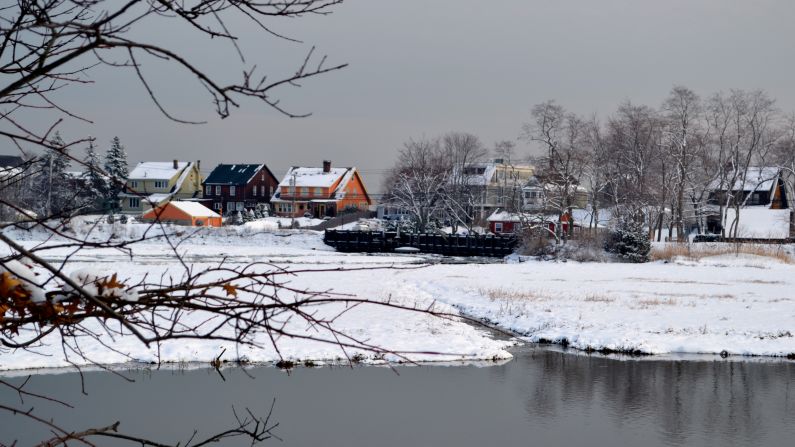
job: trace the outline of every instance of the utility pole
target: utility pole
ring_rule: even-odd
[[[295,224],[296,190],[296,173],[294,169],[290,181],[291,199],[292,197],[291,210],[291,214],[292,218],[291,223],[291,229],[295,228]]]

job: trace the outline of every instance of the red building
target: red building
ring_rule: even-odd
[[[564,213],[559,220],[556,215],[546,215],[522,213],[515,213],[497,210],[487,219],[489,226],[489,231],[498,235],[510,234],[519,232],[525,227],[543,228],[549,231],[550,236],[556,234],[556,228],[560,223],[561,227],[561,234],[566,234],[569,230],[570,219],[568,213]],[[575,231],[581,227],[579,223],[575,221],[574,226]]]
[[[278,181],[265,164],[218,164],[203,183],[204,191],[204,202],[212,209],[220,213],[225,213],[229,211],[240,211],[254,208],[259,204],[269,204],[271,197],[277,189]]]

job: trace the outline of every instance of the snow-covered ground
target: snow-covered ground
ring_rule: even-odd
[[[290,280],[293,287],[326,290],[419,307],[435,306],[436,310],[459,312],[521,335],[528,340],[565,343],[574,348],[652,353],[718,353],[785,356],[795,352],[795,266],[766,257],[724,255],[665,263],[633,264],[530,261],[494,264],[435,264],[420,268],[400,269],[430,260],[430,256],[341,254],[322,244],[322,233],[307,231],[263,231],[241,227],[206,229],[178,247],[187,261],[200,268],[225,257],[234,264],[264,261],[289,268],[327,269],[331,267],[398,267],[389,269],[304,273]],[[508,358],[507,341],[494,339],[491,333],[461,321],[440,320],[427,315],[375,306],[358,306],[337,320],[337,328],[362,340],[397,351],[418,351],[405,356],[415,361]],[[168,246],[155,239],[134,245],[134,257],[108,249],[81,251],[68,265],[67,270],[87,268],[118,272],[132,280],[147,273],[151,276],[180,268]],[[246,358],[252,361],[271,361],[280,358],[273,348],[239,348],[218,342],[182,341],[163,344],[160,354],[163,361],[211,361],[226,347],[226,359]],[[32,352],[17,350],[0,352],[0,369],[34,368],[67,365],[56,339]],[[82,345],[91,360],[103,363],[116,363],[130,360],[154,361],[157,354],[132,338],[114,340],[115,352],[87,341]],[[337,346],[294,340],[279,340],[280,353],[286,358],[324,360],[346,357]],[[119,225],[96,232],[96,238],[116,230],[118,237],[141,234],[137,225]],[[9,233],[28,247],[41,244],[41,234],[16,231]],[[58,260],[67,253],[61,249],[41,252],[47,259]],[[340,305],[329,305],[319,311],[332,316],[342,310]]]

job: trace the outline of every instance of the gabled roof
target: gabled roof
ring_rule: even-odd
[[[160,213],[164,208],[171,207],[175,208],[184,214],[193,217],[219,217],[221,216],[198,202],[184,201],[170,201],[160,206],[156,207],[144,214],[144,218],[152,218]]]
[[[271,177],[275,179],[273,173],[263,164],[218,164],[205,180],[205,184],[241,185],[249,183],[260,170],[264,168]]]
[[[22,158],[18,156],[8,155],[0,155],[0,168],[15,168],[20,166],[25,163]]]
[[[368,201],[372,203],[363,181],[355,167],[341,168],[333,168],[328,172],[323,172],[323,168],[293,167],[286,173],[284,179],[280,183],[273,196],[271,201],[281,201],[281,187],[290,187],[293,173],[295,173],[295,187],[322,188],[329,188],[336,185],[334,189],[329,191],[328,200],[340,200],[344,199],[346,194],[345,190],[350,182],[355,178],[359,179],[362,190]],[[311,201],[320,201],[316,198]]]
[[[187,214],[196,217],[220,217],[220,215],[203,205],[197,202],[187,201],[172,201],[164,206],[173,206],[177,208]]]
[[[169,180],[172,178],[185,168],[191,166],[192,162],[177,161],[177,169],[174,169],[173,162],[139,162],[128,176],[128,179],[137,180]]]
[[[356,168],[331,168],[328,172],[324,172],[323,167],[293,167],[288,170],[278,187],[287,187],[291,186],[291,180],[295,175],[295,187],[318,187],[329,188],[341,177]]]
[[[747,191],[751,192],[762,191],[770,191],[778,178],[780,173],[780,169],[776,167],[749,167],[744,182],[742,178],[737,179],[731,189],[731,191]],[[720,189],[720,179],[715,179],[710,184],[710,189],[715,190]]]

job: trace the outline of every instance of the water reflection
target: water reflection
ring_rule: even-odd
[[[795,433],[795,400],[790,391],[795,362],[749,363],[724,361],[632,360],[618,361],[597,356],[575,355],[536,347],[517,354],[514,361],[490,367],[462,366],[398,367],[396,373],[377,367],[297,369],[290,376],[272,367],[225,371],[226,383],[210,370],[131,372],[137,382],[129,384],[107,373],[87,373],[88,396],[81,396],[76,374],[40,375],[32,379],[39,392],[57,394],[78,406],[75,411],[38,406],[46,415],[74,428],[84,428],[87,420],[103,424],[120,418],[126,430],[176,442],[197,427],[208,433],[229,424],[232,406],[264,412],[274,396],[277,400],[275,415],[285,446],[330,445],[334,446],[481,445],[597,446],[602,445],[744,445],[767,446],[790,445]],[[45,438],[32,424],[0,412],[0,444],[19,439],[21,446]],[[0,390],[0,401],[7,402],[16,396]]]

